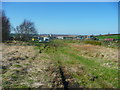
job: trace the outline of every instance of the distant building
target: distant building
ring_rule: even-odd
[[[93,35],[87,35],[86,37],[85,35],[85,40],[100,40],[98,39]]]
[[[62,36],[58,36],[55,38],[60,39],[64,39],[64,37]]]
[[[80,35],[75,38],[78,40],[84,40],[84,36]]]

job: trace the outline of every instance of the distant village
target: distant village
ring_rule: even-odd
[[[97,36],[106,36],[115,35],[119,35],[117,34],[113,34],[99,35],[71,35],[57,34],[40,34],[38,35],[31,35],[29,39],[29,40],[34,41],[44,42],[48,42],[55,39],[66,40],[66,39],[69,40],[98,40],[96,41],[101,40],[97,38]],[[108,41],[114,41],[118,39],[111,38],[107,38],[103,40]],[[12,33],[11,38],[15,40],[16,39],[16,35],[14,33],[13,35]]]
[[[35,36],[32,38],[32,41],[38,40],[40,42],[49,42],[51,40],[57,39],[64,40],[62,39],[66,40],[65,39],[69,40],[67,39],[72,40],[98,40],[98,39],[94,37],[96,36],[90,35],[63,35],[49,34],[41,34],[43,35]]]

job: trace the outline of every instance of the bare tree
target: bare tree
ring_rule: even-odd
[[[2,13],[0,9],[0,44],[2,41]]]
[[[24,40],[29,40],[29,39],[32,35],[37,34],[37,32],[33,22],[26,20],[25,19],[22,23],[21,25],[20,23],[20,25],[16,27],[15,31],[19,38],[19,39]]]
[[[4,11],[0,11],[0,13],[2,13],[0,16],[0,25],[2,23],[1,27],[2,25],[2,29],[0,29],[1,30],[3,31],[1,31],[0,32],[2,32],[2,42],[7,41],[5,40],[9,40],[10,30],[10,22],[6,15],[5,16],[5,12]]]

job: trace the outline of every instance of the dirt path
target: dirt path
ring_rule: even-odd
[[[77,86],[73,85],[74,81],[69,74],[69,72],[62,67],[64,66],[58,66],[57,67],[56,62],[53,61],[49,55],[43,52],[39,52],[39,49],[35,49],[35,46],[31,46],[17,45],[8,45],[2,44],[3,48],[2,49],[2,55],[3,55],[2,59],[1,63],[2,61],[2,77],[3,77],[2,81],[2,85],[3,87],[16,88],[62,88],[66,89],[70,87],[78,87],[79,85]]]

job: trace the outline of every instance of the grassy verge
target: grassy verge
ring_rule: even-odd
[[[106,88],[106,87],[110,88],[114,87],[118,87],[118,81],[117,83],[118,79],[117,81],[118,74],[118,70],[113,69],[109,68],[107,68],[100,65],[102,64],[97,62],[96,63],[97,59],[93,59],[93,60],[85,58],[81,56],[78,56],[76,52],[71,50],[70,52],[67,51],[71,49],[66,49],[65,51],[65,49],[61,52],[67,55],[69,55],[72,60],[77,61],[77,59],[79,64],[80,62],[80,65],[84,65],[85,70],[84,68],[86,74],[83,74],[83,76],[80,76],[75,73],[72,74],[76,77],[74,78],[77,78],[79,83],[81,84],[79,85],[85,85],[87,87]],[[76,62],[72,63],[72,64],[76,64],[74,63]],[[84,83],[82,82],[80,81],[84,81]]]
[[[72,75],[75,79],[76,77],[77,82],[82,86],[89,88],[117,88],[118,86],[118,71],[117,69],[113,69],[105,67],[104,68],[100,62],[97,62],[97,58],[89,59],[79,55],[79,52],[75,51],[74,49],[69,47],[69,43],[78,43],[78,41],[74,42],[76,41],[63,41],[57,40],[59,41],[55,41],[49,44],[48,44],[47,48],[45,48],[44,52],[48,53],[55,62],[59,61],[62,66],[66,66],[68,68],[72,68],[73,65],[77,67],[78,66],[84,66],[83,72],[78,74],[77,72],[71,72]],[[79,71],[81,69],[78,69],[78,73]]]

